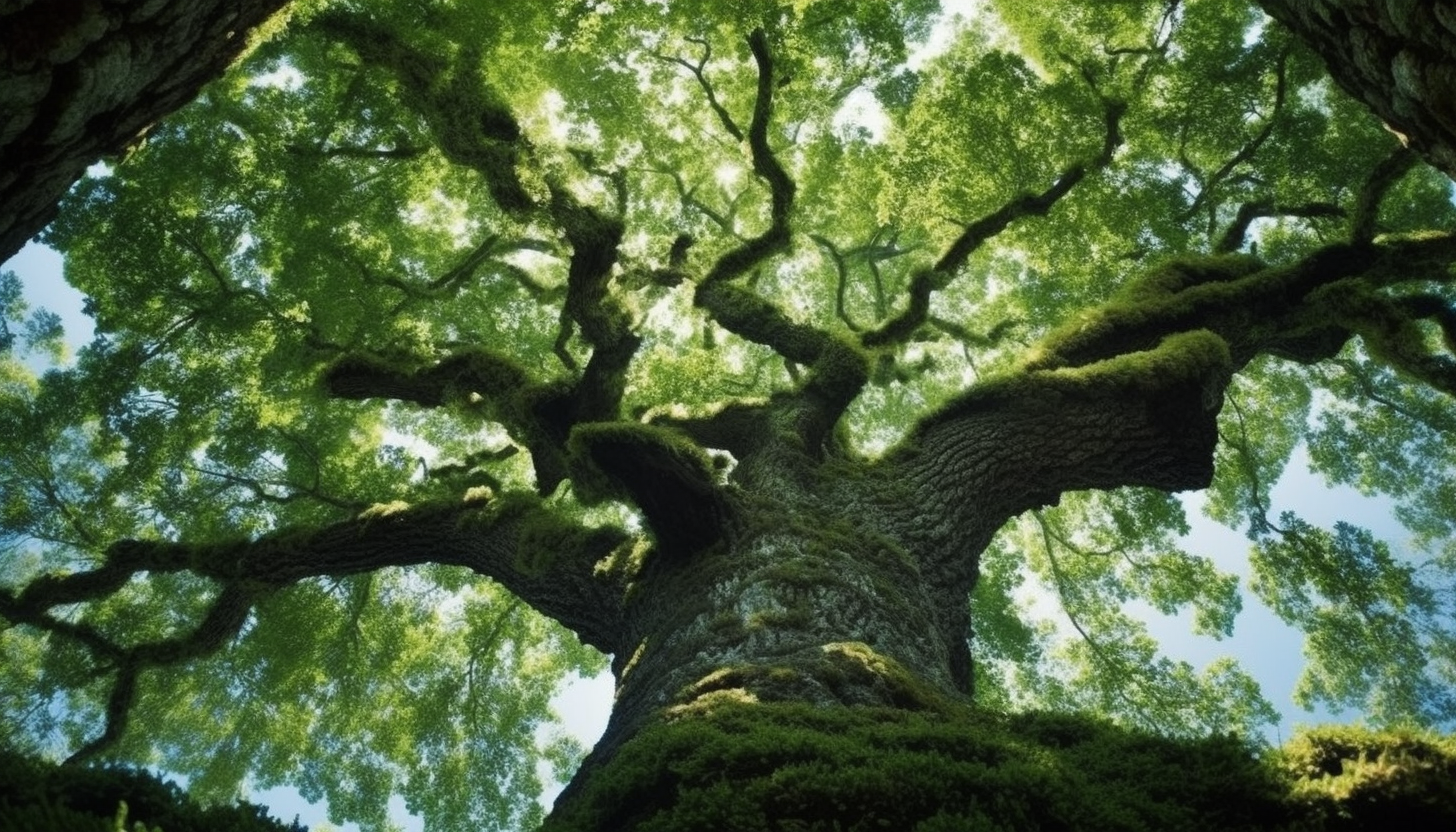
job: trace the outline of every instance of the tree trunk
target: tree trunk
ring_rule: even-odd
[[[628,596],[630,636],[615,657],[616,701],[606,733],[559,800],[544,830],[684,830],[1057,828],[1095,830],[1150,828],[1275,828],[1289,820],[1289,809],[1246,747],[1231,736],[1191,742],[1141,735],[1070,715],[998,717],[972,707],[968,689],[966,599],[983,539],[965,539],[957,587],[938,586],[925,558],[905,550],[902,540],[915,529],[895,526],[896,508],[866,498],[871,489],[843,488],[813,477],[755,502],[756,513],[692,558],[650,553]],[[943,596],[959,591],[959,601],[947,607]]]
[[[20,0],[0,5],[0,262],[9,258],[54,218],[57,202],[90,165],[135,143],[155,121],[194,99],[203,85],[219,75],[248,48],[251,32],[286,4],[287,0]]]
[[[1322,56],[1332,77],[1347,92],[1373,110],[1410,147],[1437,168],[1456,178],[1456,4],[1447,0],[1408,0],[1399,3],[1382,0],[1260,0],[1260,5],[1273,17],[1288,27]]]

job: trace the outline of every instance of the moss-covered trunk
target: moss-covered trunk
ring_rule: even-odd
[[[121,0],[21,0],[0,5],[0,262],[11,256],[54,217],[56,203],[89,165],[138,141],[154,122],[192,100],[204,84],[219,76],[248,46],[252,31],[285,5],[288,0],[166,0],[144,3]]]
[[[974,708],[957,660],[969,635],[964,617],[948,639],[937,588],[902,544],[903,530],[877,528],[892,513],[826,488],[823,494],[783,489],[724,533],[717,544],[690,557],[668,552],[649,554],[628,597],[631,648],[616,655],[617,700],[608,731],[559,801],[546,830],[858,830],[1279,828],[1296,816],[1279,781],[1233,736],[1190,742],[1132,733],[1092,719],[1067,715],[1007,717]]]
[[[1374,111],[1402,141],[1448,175],[1456,177],[1456,76],[1450,68],[1456,63],[1456,4],[1445,0],[1428,0],[1424,2],[1385,2],[1381,0],[1258,0],[1266,12],[1290,29],[1322,56],[1332,77],[1344,90]]]

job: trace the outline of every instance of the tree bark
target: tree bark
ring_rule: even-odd
[[[19,0],[3,4],[0,14],[0,262],[9,258],[54,218],[57,202],[90,165],[103,157],[118,154],[141,137],[154,122],[195,98],[203,85],[217,77],[249,47],[250,33],[284,6],[288,0]]]
[[[1286,26],[1322,56],[1330,74],[1342,88],[1377,114],[1407,145],[1444,173],[1456,178],[1456,3],[1445,0],[1390,2],[1383,0],[1258,0],[1267,13]]]

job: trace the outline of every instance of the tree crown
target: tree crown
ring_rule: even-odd
[[[96,322],[97,337],[66,367],[34,375],[22,352],[59,349],[55,319],[24,316],[13,277],[0,284],[7,319],[0,391],[4,538],[0,694],[14,714],[0,741],[30,750],[113,754],[190,772],[204,794],[291,781],[345,817],[380,824],[391,791],[434,819],[515,823],[537,819],[538,759],[569,769],[582,750],[549,731],[548,699],[564,674],[600,672],[616,626],[596,579],[624,592],[650,558],[713,547],[753,494],[772,502],[775,472],[843,483],[912,469],[977,412],[1038,414],[1105,390],[1169,423],[1219,409],[1207,513],[1250,534],[1249,589],[1308,638],[1300,704],[1358,708],[1376,723],[1450,724],[1456,653],[1448,612],[1456,481],[1447,462],[1456,319],[1451,310],[1450,180],[1415,161],[1369,114],[1331,86],[1316,57],[1249,5],[1211,2],[993,3],[948,28],[932,2],[339,3],[300,3],[289,24],[107,174],[83,181],[47,233]],[[1144,471],[1049,473],[1047,491],[1009,499],[990,544],[949,536],[939,546],[983,549],[972,607],[977,698],[995,707],[1088,709],[1173,732],[1258,728],[1274,716],[1253,679],[1228,660],[1201,670],[1163,657],[1129,602],[1192,615],[1198,633],[1228,635],[1242,604],[1238,577],[1179,541],[1189,522],[1171,490],[1207,484],[1209,459],[1177,471],[1161,456]],[[1268,494],[1300,444],[1326,480],[1393,497],[1414,543],[1400,551],[1352,524],[1324,530],[1272,509]],[[1069,639],[1031,608],[1033,586],[1063,604]]]

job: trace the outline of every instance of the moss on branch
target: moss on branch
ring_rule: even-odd
[[[659,549],[676,554],[691,554],[714,544],[723,532],[731,512],[713,461],[698,445],[684,435],[667,428],[632,423],[586,424],[574,430],[571,440],[572,453],[582,464],[573,480],[579,496],[587,500],[616,496],[629,500],[642,511],[659,542]]]

